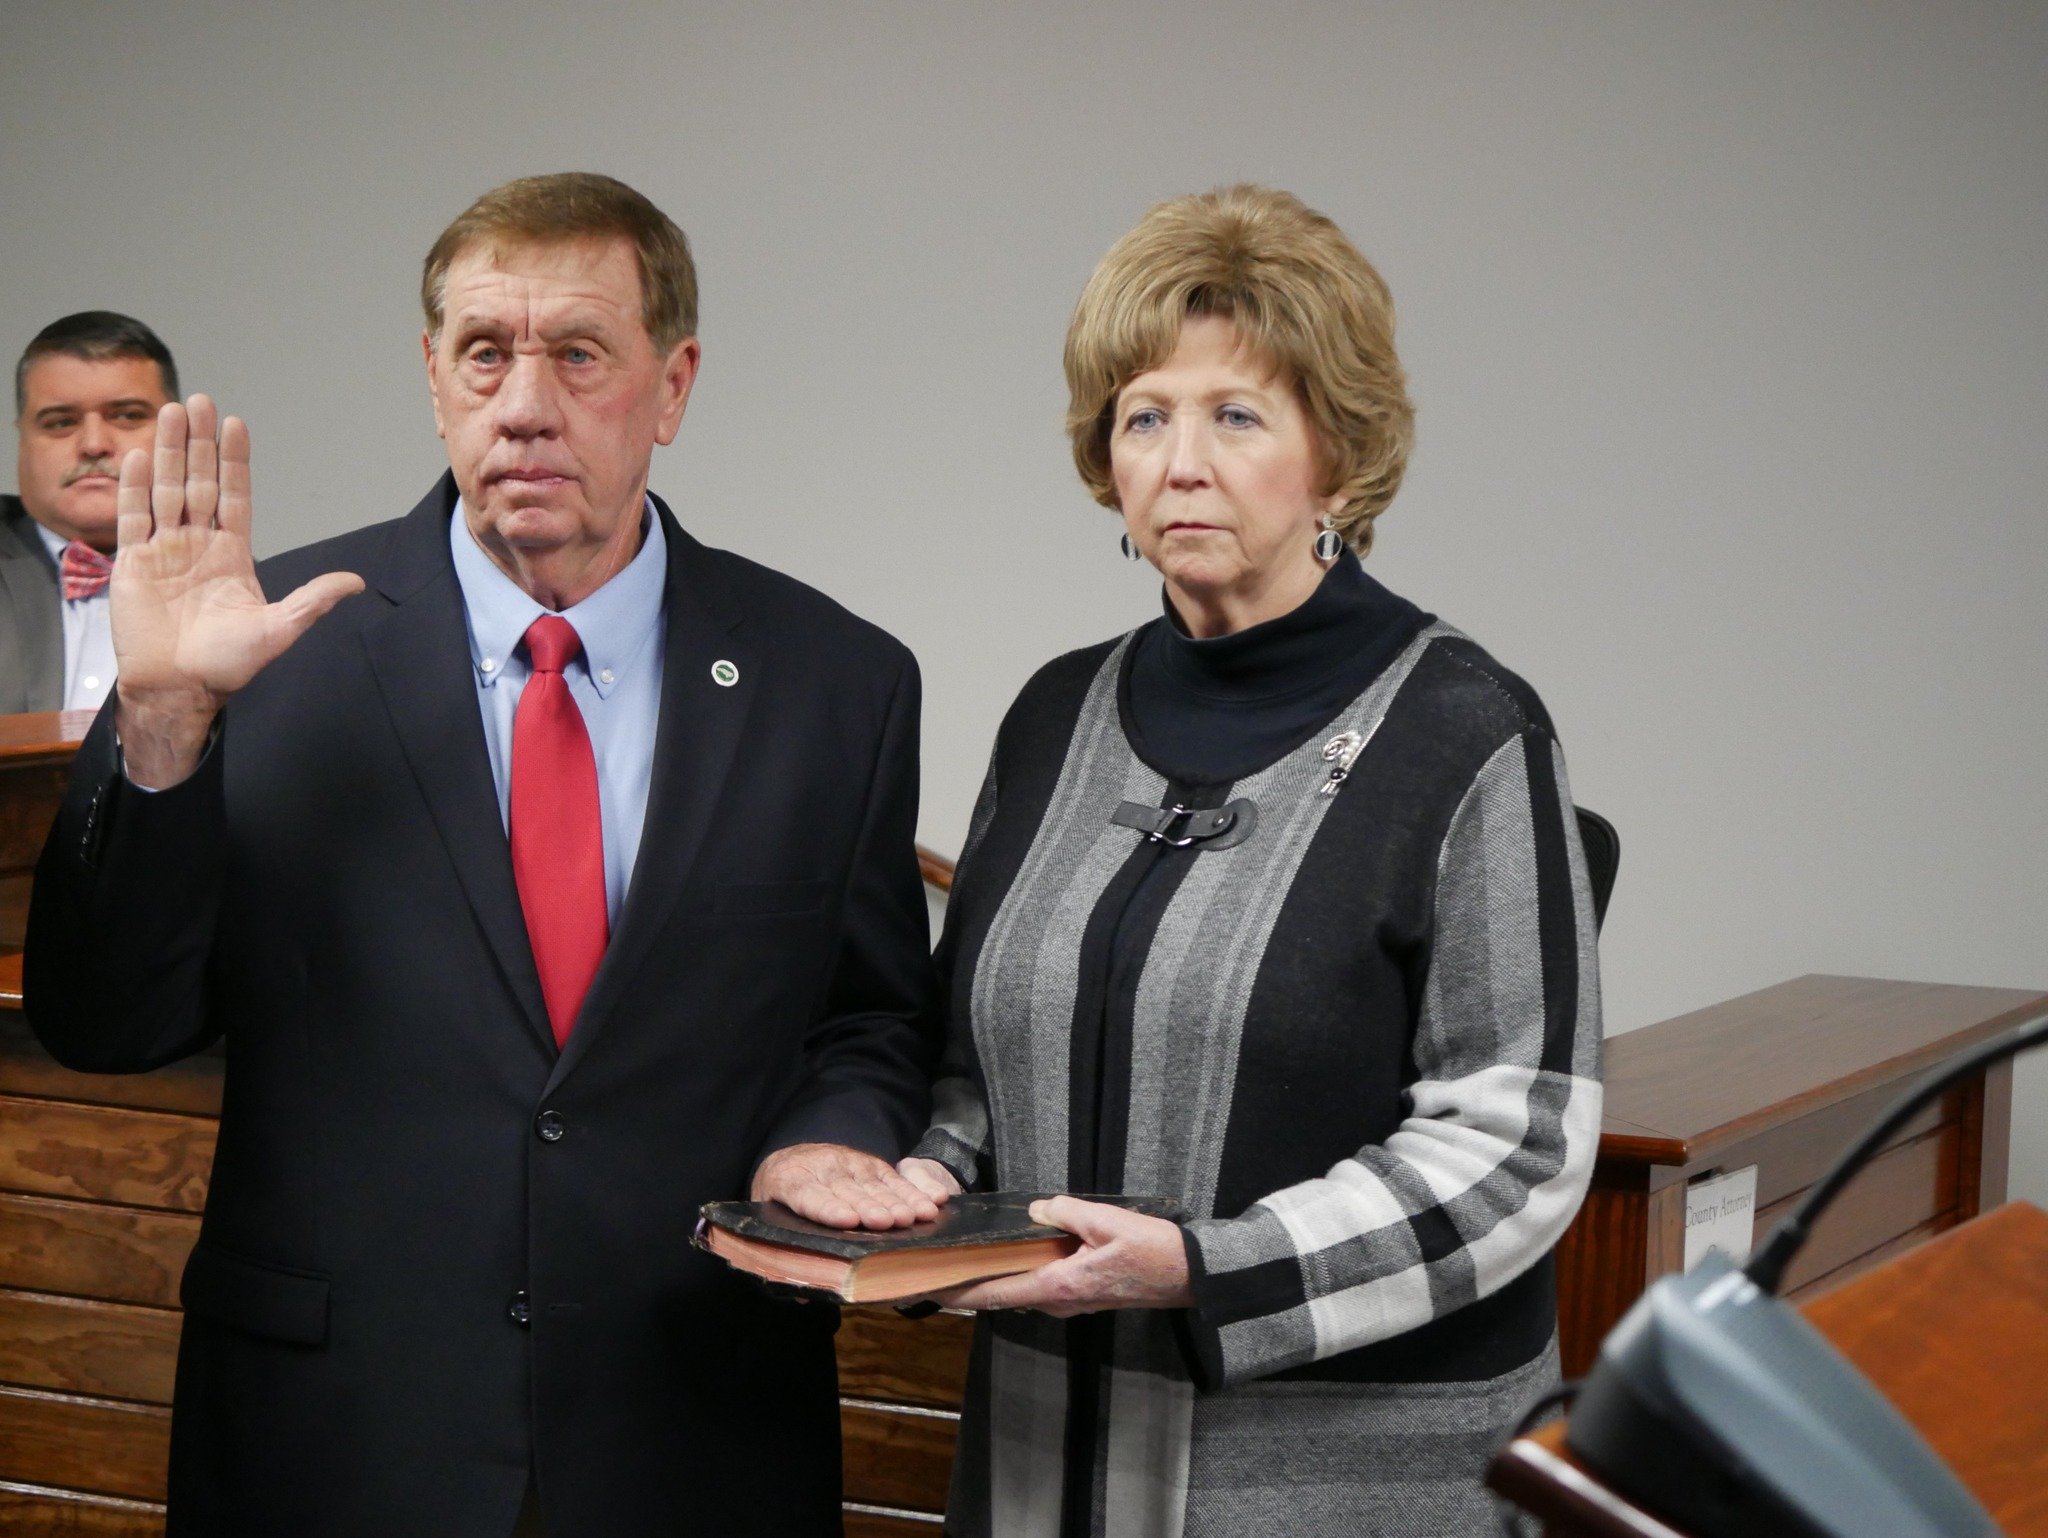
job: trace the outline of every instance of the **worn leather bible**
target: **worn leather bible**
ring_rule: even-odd
[[[778,1203],[718,1202],[703,1206],[693,1240],[698,1246],[768,1283],[820,1292],[849,1303],[889,1303],[972,1282],[1030,1270],[1074,1253],[1081,1241],[1063,1230],[1030,1221],[1028,1208],[1053,1193],[992,1192],[955,1195],[935,1220],[887,1231],[832,1228],[803,1219]],[[1169,1219],[1178,1215],[1177,1205],[1163,1198],[1088,1196],[1083,1198]]]

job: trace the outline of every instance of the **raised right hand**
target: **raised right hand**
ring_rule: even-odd
[[[117,550],[110,590],[111,630],[117,665],[117,722],[128,776],[138,784],[161,789],[185,779],[197,765],[213,720],[226,700],[298,639],[318,619],[365,584],[353,573],[330,573],[314,579],[275,603],[266,602],[256,577],[249,536],[251,519],[249,433],[238,417],[217,423],[215,404],[203,394],[159,411],[153,465],[142,449],[132,450],[122,463],[118,497]]]

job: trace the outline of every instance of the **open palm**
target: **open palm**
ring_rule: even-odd
[[[197,394],[187,406],[166,405],[159,414],[153,458],[139,449],[129,452],[120,469],[116,557],[109,591],[124,745],[133,737],[176,746],[176,766],[189,773],[220,704],[295,642],[317,619],[364,584],[354,573],[320,575],[274,604],[265,600],[256,576],[249,537],[251,514],[249,437],[245,424],[233,416],[219,422],[213,401]]]

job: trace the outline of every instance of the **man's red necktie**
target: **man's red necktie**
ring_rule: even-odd
[[[90,598],[107,589],[113,569],[113,561],[109,556],[79,541],[71,541],[64,546],[60,556],[59,567],[63,598],[68,601]]]
[[[510,783],[509,840],[515,878],[550,1022],[558,1048],[566,1043],[608,942],[608,927],[602,826],[596,765],[587,728],[562,671],[583,651],[574,626],[557,615],[542,615],[524,636],[532,670],[516,708]]]

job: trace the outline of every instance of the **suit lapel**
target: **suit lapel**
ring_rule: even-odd
[[[554,1049],[514,878],[476,696],[462,597],[447,546],[455,499],[452,477],[446,476],[400,525],[385,566],[374,582],[391,606],[362,627],[368,657],[396,734],[476,918],[530,1029],[552,1054]]]
[[[760,658],[737,632],[741,617],[712,593],[704,571],[706,552],[679,528],[666,506],[655,499],[667,546],[666,635],[660,710],[644,826],[628,891],[604,959],[548,1087],[551,1091],[588,1051],[659,935],[689,877],[714,815],[760,681]],[[717,661],[737,668],[737,682],[722,685],[712,675]]]
[[[4,586],[15,632],[13,647],[15,677],[10,679],[8,709],[26,711],[56,710],[62,707],[64,683],[63,628],[58,573],[33,522],[16,497],[0,498],[0,513],[4,513],[4,533],[0,533],[0,586]]]

